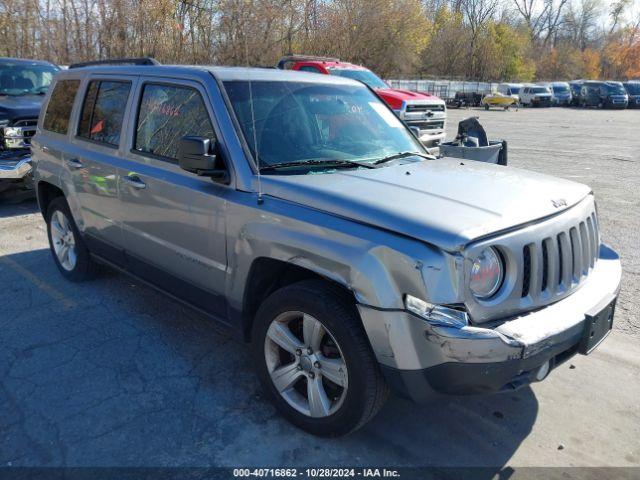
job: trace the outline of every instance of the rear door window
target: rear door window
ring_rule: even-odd
[[[143,91],[139,109],[136,127],[135,150],[141,152],[173,160],[177,160],[177,152],[180,139],[188,135],[199,136],[211,139],[215,139],[213,128],[202,97],[196,89],[185,86],[158,84],[145,84]]]
[[[47,108],[43,122],[43,129],[60,134],[67,134],[69,125],[69,122],[76,94],[80,84],[80,80],[62,80],[57,82],[51,95]]]
[[[113,146],[119,146],[123,119],[131,87],[130,82],[118,81],[90,81],[84,101],[78,128],[78,136],[98,142]]]

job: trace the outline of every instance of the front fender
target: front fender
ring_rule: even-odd
[[[409,294],[437,303],[455,303],[457,297],[455,280],[458,276],[454,257],[434,247],[406,237],[279,199],[266,198],[263,204],[230,205],[228,215],[229,237],[229,278],[227,293],[231,308],[241,311],[244,292],[253,262],[260,258],[269,258],[295,264],[341,284],[352,291],[358,303],[384,309],[403,309],[403,294]]]

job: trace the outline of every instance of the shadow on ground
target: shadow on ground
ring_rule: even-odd
[[[0,465],[51,466],[274,466],[381,465],[492,466],[500,470],[531,431],[539,409],[531,388],[497,396],[460,398],[418,406],[393,396],[377,417],[363,429],[345,438],[329,440],[311,437],[284,422],[263,397],[255,377],[247,347],[207,319],[120,274],[106,274],[88,283],[73,284],[63,281],[45,249],[0,257],[0,345],[0,432]]]
[[[15,194],[4,196],[6,194],[0,194],[0,218],[4,218],[34,213],[38,211],[38,205],[33,193],[28,192],[26,193]]]

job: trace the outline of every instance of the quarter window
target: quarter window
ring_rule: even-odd
[[[91,81],[87,90],[82,110],[78,131],[80,137],[115,146],[119,145],[122,123],[131,86],[129,82],[99,81]]]
[[[299,69],[299,71],[303,71],[315,73],[320,73],[319,69],[317,67],[313,66],[301,66]]]
[[[177,156],[178,145],[181,138],[188,135],[199,136],[211,139],[215,138],[213,128],[202,98],[198,91],[189,87],[147,84],[144,88],[140,105],[136,129],[135,150],[175,160]]]
[[[74,99],[80,84],[80,80],[62,80],[57,82],[51,95],[47,108],[43,122],[43,129],[60,134],[67,134],[71,112],[73,107]]]

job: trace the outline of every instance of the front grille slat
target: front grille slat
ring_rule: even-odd
[[[536,243],[531,245],[531,280],[530,285],[531,294],[534,298],[539,296],[542,291],[543,271],[543,254],[541,244]]]
[[[593,222],[591,217],[587,217],[587,227],[589,235],[590,243],[590,262],[589,264],[592,269],[595,264],[595,260],[597,256],[597,238]]]
[[[552,294],[556,292],[558,284],[560,266],[561,262],[558,247],[557,241],[551,238],[548,238],[543,241],[543,258],[546,258],[546,274],[544,279],[543,277],[543,291]]]
[[[581,276],[587,276],[590,268],[590,252],[591,248],[590,243],[590,239],[586,227],[585,222],[581,222],[579,225],[579,230],[582,248],[582,263]]]
[[[569,232],[572,249],[573,267],[572,279],[572,283],[578,284],[581,278],[582,266],[582,247],[580,237],[578,231],[576,227],[572,227]]]

